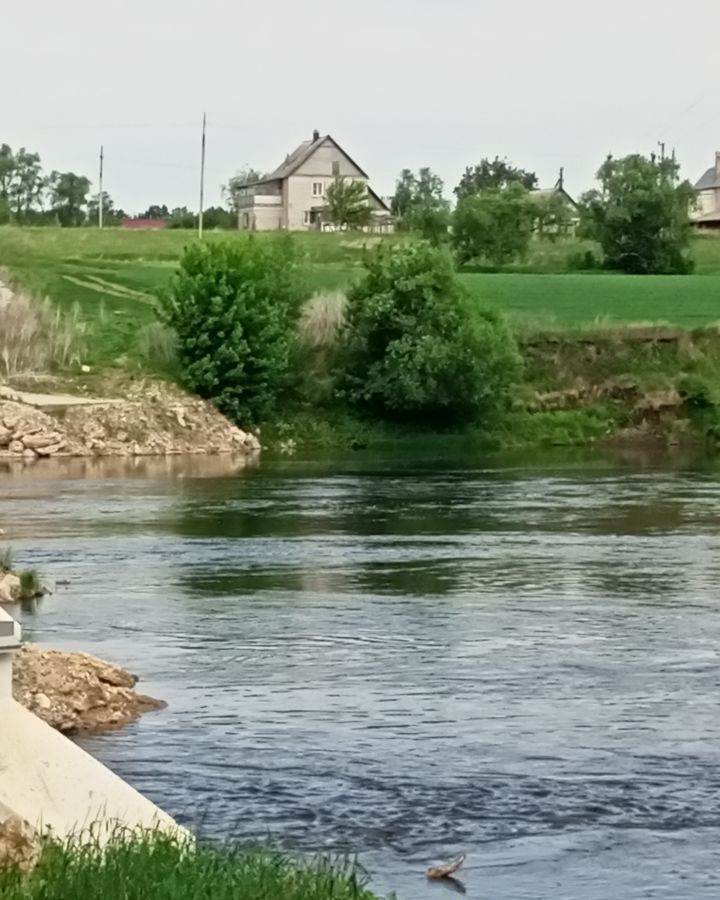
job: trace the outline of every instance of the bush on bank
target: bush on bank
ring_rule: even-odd
[[[193,244],[185,251],[169,292],[161,301],[161,314],[177,335],[177,351],[184,382],[189,389],[214,402],[221,411],[235,421],[246,425],[259,422],[272,415],[290,379],[291,348],[303,292],[294,269],[291,240],[263,242],[250,237],[242,241]]]
[[[487,424],[508,408],[520,373],[520,357],[514,340],[497,314],[471,308],[447,252],[421,242],[398,245],[381,245],[366,260],[367,275],[349,294],[346,322],[340,338],[337,384],[338,393],[356,410],[386,420],[441,427],[462,426],[471,423]]]

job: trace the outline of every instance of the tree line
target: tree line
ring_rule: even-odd
[[[597,173],[598,186],[582,195],[576,204],[561,190],[537,192],[537,175],[496,156],[466,169],[454,191],[456,202],[454,210],[445,196],[443,181],[428,168],[402,171],[397,182],[392,208],[399,230],[420,235],[433,243],[451,243],[458,264],[498,268],[524,258],[534,235],[551,239],[570,232],[597,243],[603,255],[597,259],[589,250],[578,262],[583,267],[604,267],[630,273],[659,274],[687,273],[693,268],[689,250],[691,233],[690,215],[695,199],[691,184],[680,180],[677,160],[634,154],[618,160],[609,155]]]

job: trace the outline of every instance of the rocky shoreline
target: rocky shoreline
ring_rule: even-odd
[[[6,386],[0,386],[0,459],[34,461],[42,458],[111,456],[126,457],[192,454],[230,454],[257,455],[261,444],[254,433],[241,430],[220,414],[211,403],[189,395],[170,385],[158,383],[137,383],[125,388],[123,398],[119,399],[19,392]]]
[[[120,728],[147,712],[164,708],[166,703],[135,692],[138,677],[121,668],[84,653],[73,653],[43,649],[31,644],[24,644],[21,650],[16,653],[13,666],[13,693],[14,699],[52,727],[66,735],[101,732]]]

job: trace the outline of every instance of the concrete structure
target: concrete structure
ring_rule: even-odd
[[[302,143],[276,170],[261,180],[240,187],[236,196],[239,229],[254,231],[288,230],[293,231],[334,230],[326,215],[326,193],[333,180],[339,177],[362,182],[367,188],[367,201],[371,211],[371,224],[365,229],[374,232],[392,231],[393,221],[389,206],[369,187],[369,177],[338,144],[330,135],[321,136],[316,130],[311,139]]]
[[[697,205],[691,216],[692,223],[699,229],[720,229],[720,151],[717,151],[715,157],[715,165],[707,170],[695,185]]]
[[[167,831],[182,832],[173,819],[66,738],[12,700],[12,655],[21,642],[20,626],[0,607],[0,822],[15,815],[37,830],[49,831],[60,839],[74,836],[80,839],[93,837],[101,841],[109,837],[117,826],[134,829],[160,828]]]

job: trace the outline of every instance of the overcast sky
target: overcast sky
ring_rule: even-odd
[[[1,28],[3,81],[0,103],[0,141],[39,151],[46,169],[75,170],[96,179],[98,147],[105,144],[107,191],[127,211],[139,211],[151,203],[196,206],[202,110],[208,113],[207,204],[220,201],[219,185],[244,164],[270,170],[315,129],[329,133],[368,171],[376,191],[389,195],[400,168],[430,166],[443,177],[449,194],[466,165],[496,154],[537,172],[543,185],[550,186],[564,165],[569,189],[578,193],[591,186],[594,172],[607,153],[651,152],[661,139],[676,149],[685,175],[694,181],[711,165],[720,143],[720,89],[718,85],[718,0],[687,0],[681,4],[652,0],[416,0],[255,0],[37,0],[4,5]]]

